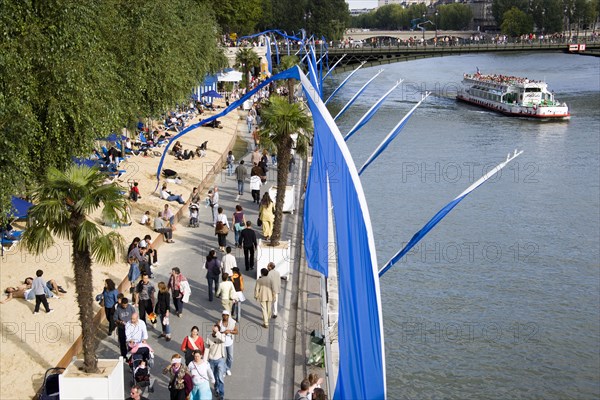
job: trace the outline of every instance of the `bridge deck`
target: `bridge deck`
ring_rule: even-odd
[[[425,58],[489,52],[568,52],[568,44],[560,43],[537,43],[473,44],[466,44],[454,46],[435,46],[429,45],[425,46],[419,45],[408,46],[404,45],[395,46],[347,48],[346,49],[330,48],[328,53],[329,65],[333,65],[341,57],[345,54],[344,58],[336,68],[334,72],[342,72],[353,69],[358,63],[366,62],[365,66],[373,66]],[[585,52],[576,54],[598,55],[600,51],[600,42],[587,43]]]

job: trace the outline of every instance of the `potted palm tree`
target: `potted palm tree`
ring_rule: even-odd
[[[240,48],[236,54],[235,63],[236,68],[241,67],[243,72],[243,77],[244,87],[247,88],[250,82],[250,72],[252,68],[260,66],[260,58],[256,52],[251,48]]]
[[[286,194],[294,196],[293,191],[287,190],[291,159],[294,151],[304,157],[307,153],[310,133],[312,133],[312,119],[303,107],[302,103],[290,103],[286,98],[273,95],[262,109],[261,114],[260,142],[266,149],[277,153],[277,188],[275,202],[275,218],[270,243],[265,244],[261,243],[258,271],[262,266],[262,262],[267,263],[271,261],[277,265],[282,264],[281,268],[282,276],[287,275],[286,271],[289,271],[289,242],[281,243],[281,232],[283,213],[283,207]],[[265,252],[268,256],[262,256]]]
[[[123,237],[114,231],[106,233],[90,218],[91,214],[102,207],[102,216],[105,221],[125,222],[128,216],[126,198],[121,194],[123,189],[115,183],[105,184],[105,175],[95,168],[72,165],[63,172],[51,167],[37,189],[32,195],[35,204],[29,211],[27,225],[21,242],[30,253],[39,254],[52,246],[56,238],[70,240],[72,244],[72,256],[75,285],[82,335],[83,360],[75,361],[67,370],[77,371],[80,376],[90,380],[99,372],[101,381],[106,381],[106,376],[111,375],[115,381],[120,378],[120,389],[123,394],[123,377],[122,366],[117,363],[108,363],[97,360],[94,321],[92,270],[93,260],[103,264],[114,263],[123,248]],[[81,398],[93,392],[99,398],[110,398],[116,387],[118,392],[118,382],[111,383],[111,392],[102,391],[97,384],[84,383],[78,382]],[[61,398],[77,398],[76,394],[62,396],[63,390],[70,393],[68,388],[64,388],[61,380]],[[115,366],[109,372],[109,366]]]

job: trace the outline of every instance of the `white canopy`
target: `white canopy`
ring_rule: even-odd
[[[233,70],[226,72],[220,73],[217,75],[219,83],[220,82],[238,82],[242,80],[242,72],[241,72]]]

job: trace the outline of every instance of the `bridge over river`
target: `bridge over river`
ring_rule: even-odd
[[[411,45],[401,44],[394,46],[373,47],[364,45],[360,47],[348,48],[329,48],[328,57],[330,67],[342,57],[344,57],[333,72],[342,72],[353,69],[363,61],[367,67],[426,58],[489,52],[571,52],[575,55],[591,55],[600,56],[600,42],[589,42],[585,44],[585,51],[582,46],[574,51],[568,46],[578,46],[574,44],[558,43],[548,43],[535,41],[531,43],[507,43],[463,44],[448,46],[420,45]]]

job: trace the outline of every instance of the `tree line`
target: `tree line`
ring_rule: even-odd
[[[600,0],[494,0],[492,6],[493,15],[502,32],[512,36],[516,36],[533,32],[541,34],[550,34],[575,30],[592,29],[597,22],[600,9]]]
[[[600,9],[600,0],[493,0],[492,7],[492,13],[497,25],[503,33],[514,36],[535,32],[549,34],[577,29],[591,29],[598,20]],[[434,9],[427,7],[423,4],[413,4],[407,7],[397,4],[392,4],[380,7],[369,12],[351,18],[350,26],[354,28],[364,28],[384,30],[401,30],[418,29],[417,24],[421,23],[420,27],[429,30],[439,29],[444,30],[465,30],[472,26],[473,12],[468,3],[451,3],[438,6]]]

